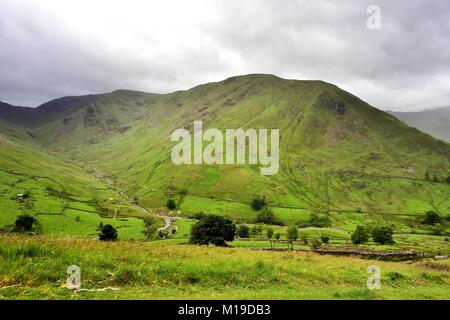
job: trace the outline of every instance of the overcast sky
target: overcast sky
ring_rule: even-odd
[[[69,95],[106,92],[121,88],[161,93],[184,89],[206,82],[219,81],[231,76],[252,73],[271,73],[285,78],[302,79],[320,79],[336,84],[381,109],[413,110],[450,105],[450,1],[446,0],[370,0],[309,1],[277,0],[132,1],[0,0],[0,100],[16,105],[35,106],[54,98]],[[381,8],[381,30],[369,30],[366,24],[369,14],[365,11],[371,3]]]

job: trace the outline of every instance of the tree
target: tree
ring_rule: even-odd
[[[272,238],[274,234],[274,230],[272,228],[268,228],[266,231],[266,235],[268,239],[272,239]]]
[[[392,239],[393,234],[393,230],[391,227],[387,226],[377,226],[372,228],[371,233],[372,238],[375,243],[383,245],[384,244],[393,244],[394,242],[393,237]]]
[[[330,239],[328,236],[321,236],[321,240],[324,244],[328,244]]]
[[[369,234],[367,230],[367,229],[362,226],[357,226],[355,230],[351,235],[351,239],[352,243],[356,245],[364,243],[367,243],[369,239]]]
[[[261,223],[271,225],[279,224],[273,212],[270,208],[266,207],[265,207],[260,211],[258,212],[255,219],[255,223]]]
[[[422,223],[430,225],[435,225],[433,224],[441,223],[441,216],[437,213],[433,211],[430,211],[426,212],[424,220],[423,219]]]
[[[237,234],[240,238],[249,238],[250,234],[250,228],[248,226],[244,225],[239,225],[236,230]]]
[[[167,199],[166,206],[169,210],[173,210],[176,209],[176,204],[174,200],[173,199],[169,199],[168,201]]]
[[[251,206],[255,211],[259,211],[264,207],[267,205],[266,200],[264,197],[256,197],[258,198],[254,198],[251,202]]]
[[[292,242],[298,239],[298,230],[296,226],[294,224],[287,229],[287,239],[291,242]]]
[[[26,214],[25,214],[18,216],[18,217],[15,222],[14,231],[19,232],[28,232],[32,231],[33,225],[37,222],[36,218]]]
[[[308,238],[306,234],[302,233],[299,237],[300,239],[304,244],[305,245],[309,244],[308,243]]]
[[[276,239],[274,240],[279,240],[281,236],[280,233],[275,233],[274,237]]]
[[[102,226],[101,231],[99,235],[99,239],[103,241],[112,241],[116,240],[118,236],[118,232],[117,231],[112,225],[108,224]]]
[[[194,224],[191,229],[190,239],[190,243],[194,244],[203,245],[208,245],[210,242],[216,246],[225,246],[227,241],[233,241],[236,233],[236,227],[232,220],[219,216],[214,215],[210,215],[204,218],[203,218]]]
[[[292,244],[291,245],[291,249],[293,250],[293,241],[297,240],[298,238],[298,230],[296,226],[295,225],[291,225],[287,230],[287,235],[288,243]]]

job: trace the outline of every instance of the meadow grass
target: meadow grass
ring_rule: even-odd
[[[164,244],[160,241],[148,243],[125,241],[106,243],[100,241],[7,235],[0,235],[0,298],[5,299],[448,299],[450,295],[450,262],[426,260],[414,262],[388,262],[365,260],[359,258],[323,256],[309,253],[289,252],[266,252],[244,249],[204,247],[185,245]],[[74,264],[81,268],[82,278],[82,288],[94,288],[115,287],[120,291],[90,292],[74,292],[64,288],[67,267]],[[366,287],[367,267],[374,264],[382,269],[382,289],[370,291]]]

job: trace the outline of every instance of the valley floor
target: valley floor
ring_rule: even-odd
[[[220,248],[185,245],[174,245],[164,241],[148,242],[121,241],[110,243],[88,240],[53,238],[38,236],[0,235],[0,299],[7,299],[450,299],[450,261],[423,260],[415,262],[386,262],[348,257],[322,256],[310,253],[290,252],[264,252],[238,248]],[[64,287],[67,279],[66,270],[71,264],[81,267],[81,288],[95,290],[74,292]],[[367,290],[366,283],[368,278],[367,267],[377,265],[381,271],[381,290]],[[119,290],[100,290],[111,287]]]

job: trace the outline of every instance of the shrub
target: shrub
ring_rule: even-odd
[[[311,213],[310,224],[310,226],[313,227],[322,228],[329,227],[332,225],[331,220],[328,215],[324,214]]]
[[[266,231],[266,235],[268,239],[272,239],[272,238],[274,234],[274,230],[272,228],[268,228]]]
[[[281,236],[280,233],[275,233],[274,238],[277,240],[279,240]]]
[[[300,240],[305,244],[303,245],[307,245],[308,243],[308,238],[306,234],[302,233],[300,236]]]
[[[256,197],[258,198],[254,198],[251,202],[251,206],[255,211],[259,211],[264,207],[267,205],[266,200],[264,197]]]
[[[250,230],[250,234],[253,236],[261,236],[262,234],[262,227],[258,225],[259,226],[253,226]]]
[[[433,211],[430,211],[426,212],[424,220],[421,222],[424,224],[433,225],[441,222],[441,216],[437,213]]]
[[[327,236],[321,236],[321,240],[324,244],[328,244],[330,240],[331,239]]]
[[[26,214],[23,214],[18,217],[15,222],[14,231],[19,232],[28,232],[32,231],[33,225],[37,222],[36,218]]]
[[[439,223],[437,223],[431,227],[431,232],[432,230],[433,235],[439,235],[443,234],[445,230],[443,226]]]
[[[287,229],[287,238],[290,242],[294,241],[298,239],[298,230],[296,226],[294,224]]]
[[[261,223],[271,225],[278,225],[282,223],[278,220],[276,218],[273,212],[270,208],[266,207],[265,207],[260,211],[258,212],[255,219],[255,223]]]
[[[393,230],[391,227],[385,226],[377,226],[372,228],[371,233],[372,238],[375,243],[383,245],[384,244],[393,244],[394,242],[393,237],[392,239],[393,234]]]
[[[191,230],[190,239],[190,243],[202,245],[208,245],[210,242],[216,246],[225,246],[226,241],[233,241],[236,233],[236,227],[232,220],[219,216],[214,215],[210,215],[200,220],[192,226]]]
[[[312,242],[311,240],[311,245],[313,249],[317,249],[321,248],[322,244],[321,240],[317,237],[313,237]]]
[[[118,236],[118,232],[117,231],[112,225],[108,224],[102,226],[101,231],[99,235],[99,239],[103,241],[112,241],[116,240]]]
[[[250,228],[248,226],[244,225],[239,225],[237,228],[236,232],[239,237],[242,238],[249,238],[250,234]]]
[[[174,200],[173,199],[169,199],[168,201],[167,199],[166,206],[169,210],[173,210],[176,209],[176,204]]]
[[[355,230],[351,235],[351,239],[352,243],[356,245],[364,243],[367,243],[369,239],[369,234],[367,230],[367,229],[362,226],[357,226]]]

